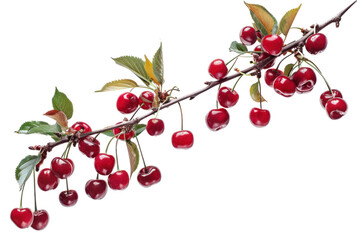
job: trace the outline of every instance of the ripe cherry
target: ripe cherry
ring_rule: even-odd
[[[63,179],[67,178],[71,176],[74,170],[74,166],[73,162],[69,159],[64,159],[62,158],[56,157],[52,160],[51,165],[51,169],[54,175],[58,178]]]
[[[107,192],[107,185],[105,181],[101,179],[98,179],[94,180],[90,180],[86,183],[85,188],[86,194],[91,198],[97,200],[104,198]]]
[[[84,133],[91,132],[92,130],[90,126],[84,122],[77,122],[73,124],[71,128],[75,130],[76,131],[82,131],[82,133]]]
[[[334,120],[339,119],[346,114],[347,109],[347,105],[345,101],[341,98],[336,97],[331,99],[326,103],[325,108],[330,118]]]
[[[164,123],[161,119],[155,118],[153,118],[149,120],[146,126],[146,129],[149,135],[154,136],[161,135],[164,131]]]
[[[240,32],[240,41],[245,45],[249,46],[254,44],[257,40],[257,36],[256,31],[253,27],[249,26],[245,26]]]
[[[306,40],[305,45],[306,50],[311,54],[317,54],[325,50],[327,45],[327,39],[325,35],[321,33],[317,33],[312,35]]]
[[[64,190],[66,191],[62,191],[59,195],[59,200],[62,205],[66,207],[70,207],[75,205],[77,203],[78,199],[78,195],[76,191],[74,190],[68,190],[70,191]]]
[[[148,187],[161,181],[161,173],[159,169],[157,167],[153,166],[147,166],[146,168],[142,168],[139,172],[137,178],[138,181],[142,186],[147,187]]]
[[[114,135],[118,135],[117,138],[121,140],[130,140],[134,135],[135,134],[133,130],[132,130],[128,132],[123,133],[119,135],[118,134],[122,132],[122,129],[120,128],[117,128],[113,129],[113,131]],[[123,122],[120,122],[116,124],[120,124]]]
[[[45,210],[38,210],[33,213],[33,222],[31,226],[33,229],[37,230],[41,230],[45,228],[48,224],[49,220],[49,216],[47,211]]]
[[[251,121],[254,126],[258,127],[262,127],[267,126],[270,120],[270,113],[268,110],[264,109],[256,108],[252,108],[250,112],[250,116],[249,116]]]
[[[274,81],[274,82],[273,86],[275,91],[279,94],[285,97],[290,97],[295,94],[296,87],[295,83],[289,78],[285,76],[278,76]]]
[[[128,92],[124,92],[126,93],[121,94],[118,99],[117,102],[117,108],[121,113],[126,114],[134,112],[137,108],[139,104],[139,102],[138,98],[135,94]]]
[[[321,105],[325,108],[325,106],[328,100],[329,100],[336,97],[341,98],[342,98],[342,95],[340,91],[335,89],[332,89],[332,95],[330,91],[331,90],[326,91],[320,95],[320,101]]]
[[[113,173],[108,176],[108,184],[111,189],[116,190],[122,190],[128,187],[130,179],[128,173],[124,170],[120,170]]]
[[[281,70],[277,69],[277,70],[273,68],[269,69],[265,72],[265,74],[264,79],[267,85],[271,87],[273,87],[274,80],[279,76],[285,75],[284,74]]]
[[[221,59],[214,59],[210,64],[208,70],[209,74],[214,78],[218,80],[223,78],[227,75],[228,71],[227,67],[223,60]]]
[[[88,137],[82,138],[80,139],[78,145],[79,150],[88,157],[90,158],[94,158],[95,157],[99,154],[100,150],[100,143],[98,140],[91,136],[86,136]]]
[[[311,91],[316,83],[316,75],[314,71],[311,68],[307,67],[301,67],[300,69],[291,76],[291,80],[296,84],[296,91],[299,93],[306,93]]]
[[[112,171],[114,167],[115,163],[115,158],[111,155],[103,153],[99,153],[95,158],[94,163],[95,168],[97,172],[98,173],[102,175],[109,175]]]
[[[283,39],[278,35],[274,34],[272,35],[268,35],[264,37],[263,38],[261,42],[262,49],[267,53],[274,56],[278,55],[281,51],[283,46]]]
[[[205,118],[207,125],[211,131],[217,131],[227,126],[229,122],[230,118],[230,116],[227,110],[223,108],[218,108],[220,109],[213,109],[207,114]]]
[[[262,52],[260,53],[254,53],[253,55],[254,61],[258,63],[264,60],[269,57],[270,57],[270,55],[262,51],[261,45],[257,45],[259,46],[255,47],[254,51],[258,52]],[[271,67],[275,64],[275,59],[272,60],[264,66],[264,69],[267,69]]]
[[[33,215],[32,211],[28,208],[14,208],[11,212],[10,217],[11,219],[15,224],[17,226],[20,228],[27,228],[32,224],[33,220]]]
[[[223,87],[219,89],[219,90],[217,98],[219,103],[222,107],[228,108],[234,106],[238,101],[239,97],[238,93],[234,90],[232,92],[232,89],[228,87]]]
[[[192,147],[193,146],[194,138],[192,132],[191,132],[187,130],[176,131],[172,136],[172,144],[174,148],[187,149]]]
[[[52,170],[48,168],[45,168],[41,170],[38,176],[37,182],[40,189],[44,191],[46,191],[56,189],[59,183],[59,179],[55,176]]]
[[[154,99],[154,93],[149,91],[145,91],[141,93],[139,97],[139,104],[143,110],[148,110],[152,108],[152,104]]]

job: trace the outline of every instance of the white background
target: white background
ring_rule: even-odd
[[[309,57],[320,67],[332,87],[341,91],[349,107],[348,115],[337,121],[331,121],[319,103],[319,95],[327,89],[319,75],[317,86],[311,93],[285,99],[263,84],[263,95],[269,101],[263,106],[271,111],[271,123],[265,128],[259,129],[252,126],[248,118],[250,108],[259,106],[249,98],[249,87],[256,80],[245,76],[236,88],[240,96],[238,104],[229,110],[231,117],[228,127],[218,132],[208,130],[204,121],[205,114],[215,106],[216,88],[190,101],[183,102],[185,128],[194,132],[195,144],[190,150],[175,150],[171,144],[171,134],[180,128],[179,110],[176,106],[160,112],[159,117],[165,121],[165,133],[160,137],[151,137],[144,132],[140,139],[147,164],[159,166],[163,177],[160,183],[149,188],[141,187],[133,176],[129,188],[120,192],[110,190],[103,200],[95,201],[86,196],[84,186],[87,180],[96,177],[92,161],[76,150],[71,150],[70,157],[75,163],[75,172],[69,180],[69,186],[80,194],[76,207],[63,208],[58,201],[58,194],[65,189],[65,182],[61,181],[57,189],[49,192],[38,191],[38,207],[49,212],[50,222],[47,228],[40,232],[32,229],[20,230],[9,219],[11,208],[19,207],[20,192],[13,173],[19,161],[28,154],[36,154],[26,148],[31,145],[44,144],[52,139],[40,135],[26,136],[13,133],[23,122],[31,120],[54,121],[42,115],[52,109],[51,100],[56,86],[72,100],[75,111],[70,123],[85,121],[95,130],[121,121],[123,117],[116,109],[115,104],[120,92],[94,93],[107,82],[123,78],[137,79],[132,73],[115,64],[111,58],[127,55],[152,57],[162,41],[164,54],[166,89],[177,86],[181,89],[180,96],[204,87],[204,82],[211,80],[207,71],[208,64],[215,58],[231,59],[235,54],[227,52],[230,43],[235,40],[239,41],[238,34],[241,28],[252,23],[248,10],[242,1],[138,1],[1,1],[0,8],[1,145],[2,159],[0,219],[0,232],[9,234],[14,239],[58,239],[73,238],[75,234],[83,239],[115,238],[120,239],[302,239],[360,239],[360,193],[359,124],[360,110],[358,96],[360,86],[358,74],[358,29],[360,6],[358,2],[344,17],[338,30],[332,25],[323,31],[328,36],[328,48],[321,54]],[[348,0],[335,2],[306,0],[300,1],[260,1],[254,2],[263,5],[280,20],[286,11],[303,3],[293,26],[304,27],[325,21],[350,4]],[[33,192],[31,179],[24,192],[24,207],[33,208]],[[119,144],[120,164],[123,169],[129,169],[125,144]],[[53,149],[43,166],[48,167],[52,158],[61,154],[65,146]],[[248,67],[250,59],[244,58],[236,66],[241,69]],[[294,29],[287,42],[300,38],[300,33]],[[100,136],[102,152],[109,138]]]

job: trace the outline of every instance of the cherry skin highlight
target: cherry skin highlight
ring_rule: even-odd
[[[228,71],[227,67],[223,60],[221,59],[216,59],[212,61],[209,66],[208,71],[210,75],[211,76],[216,79],[218,80],[223,78],[227,75]]]
[[[89,158],[93,158],[97,156],[99,154],[100,150],[100,143],[98,140],[91,136],[88,136],[84,138],[79,139],[78,146],[79,150]]]
[[[187,130],[176,131],[172,136],[172,144],[174,148],[185,149],[191,148],[192,147],[194,142],[194,138],[192,132],[191,132]]]
[[[245,26],[240,32],[240,41],[245,45],[249,46],[254,44],[257,40],[257,36],[256,31],[253,27],[249,26]]]
[[[139,102],[138,98],[135,94],[128,92],[124,92],[126,93],[121,94],[118,99],[117,102],[117,109],[123,114],[128,114],[134,112],[137,108],[139,104]]]
[[[320,95],[320,101],[321,105],[325,108],[326,103],[331,99],[336,97],[341,98],[342,98],[342,95],[340,91],[335,89],[332,89],[332,91],[333,95],[329,90],[327,91],[326,91]]]
[[[271,87],[273,87],[274,81],[278,76],[281,76],[285,74],[280,70],[279,69],[277,70],[273,68],[269,69],[265,72],[265,74],[264,79],[267,85]]]
[[[51,169],[54,175],[58,178],[63,179],[67,178],[71,176],[74,170],[74,166],[73,162],[69,159],[64,159],[62,158],[56,157],[52,160],[51,165]]]
[[[261,42],[261,45],[264,52],[270,55],[276,56],[277,55],[281,52],[283,45],[283,39],[278,35],[274,34],[272,35],[268,35],[263,38]]]
[[[278,76],[274,81],[274,82],[273,86],[275,91],[279,94],[285,97],[289,97],[293,96],[296,90],[296,86],[294,82],[289,78],[285,76]]]
[[[331,99],[326,103],[325,108],[329,116],[332,120],[336,120],[339,119],[345,115],[347,111],[347,105],[345,101],[341,98],[338,98],[336,97]]]
[[[122,190],[127,188],[129,184],[130,179],[128,173],[124,170],[120,170],[113,173],[108,176],[108,184],[111,189],[116,190]]]
[[[87,123],[83,122],[77,122],[73,124],[71,128],[75,130],[76,131],[82,131],[82,133],[84,133],[91,132],[92,130],[91,128]]]
[[[213,109],[207,114],[205,118],[207,125],[211,131],[217,131],[227,126],[230,120],[230,116],[227,110],[223,108],[219,108],[221,109]]]
[[[155,118],[153,118],[149,120],[146,126],[146,129],[149,135],[152,136],[156,136],[161,135],[164,131],[164,123],[161,119]]]
[[[150,91],[145,91],[141,93],[139,97],[139,104],[143,110],[148,110],[152,108],[152,104],[154,99],[154,93]]]
[[[59,183],[59,179],[55,176],[52,170],[48,168],[43,168],[38,175],[38,177],[37,181],[38,185],[41,190],[46,191],[56,189]]]
[[[254,126],[258,127],[262,127],[267,126],[270,120],[270,113],[268,110],[264,109],[256,108],[252,108],[250,112],[250,116],[249,116],[251,121]]]
[[[320,53],[326,49],[327,45],[327,39],[325,35],[321,33],[317,33],[312,35],[306,40],[305,45],[306,50],[311,54],[317,55],[316,54]]]
[[[296,84],[296,91],[299,93],[306,93],[311,91],[314,87],[316,83],[317,78],[315,73],[311,68],[307,67],[302,67],[291,76],[291,80]]]
[[[114,167],[115,163],[115,158],[111,155],[103,153],[99,153],[95,158],[94,163],[95,168],[97,172],[98,173],[102,175],[109,175],[112,171]]]

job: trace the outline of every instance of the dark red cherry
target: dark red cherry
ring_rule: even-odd
[[[296,88],[296,86],[294,82],[289,78],[285,76],[278,76],[274,81],[273,87],[276,92],[281,95],[285,97],[290,97],[294,95]]]
[[[230,116],[227,110],[223,108],[218,108],[220,109],[213,109],[209,111],[205,118],[207,125],[211,131],[217,131],[227,126],[229,122],[230,118]]]
[[[74,166],[73,162],[69,159],[65,159],[57,157],[56,157],[52,160],[51,165],[51,169],[54,175],[58,178],[63,179],[67,178],[71,176],[74,170]]]
[[[208,70],[209,74],[214,78],[218,80],[223,78],[227,75],[228,71],[227,67],[225,63],[222,59],[214,59],[210,64]]]
[[[238,102],[239,96],[237,92],[228,87],[223,87],[219,89],[219,90],[217,98],[219,103],[222,107],[228,108],[233,106]]]
[[[134,131],[132,130],[128,132],[124,133],[123,133],[119,135],[118,134],[122,132],[122,129],[120,128],[117,128],[113,129],[113,131],[114,135],[118,135],[117,138],[121,140],[130,140],[134,135]],[[120,124],[123,122],[120,122],[116,124]]]
[[[73,124],[71,128],[75,130],[76,131],[81,131],[83,133],[91,132],[92,130],[90,126],[84,122],[77,122]]]
[[[139,104],[139,101],[136,95],[132,93],[128,92],[124,92],[126,93],[121,94],[118,99],[117,102],[117,108],[121,113],[126,114],[134,112],[137,108]]]
[[[90,180],[86,183],[85,188],[86,194],[91,198],[97,200],[104,198],[107,192],[107,185],[105,181],[101,179],[98,179],[94,180]]]
[[[153,118],[149,120],[147,124],[146,129],[149,135],[154,136],[161,135],[164,131],[164,122],[160,119],[157,118]]]
[[[74,190],[68,190],[70,191],[64,190],[66,191],[62,191],[59,195],[59,200],[62,205],[66,207],[70,207],[75,205],[77,203],[78,199],[78,195],[76,191]]]
[[[10,216],[11,220],[15,223],[16,226],[23,229],[23,228],[27,228],[32,224],[33,220],[33,215],[32,211],[28,208],[14,208],[11,212]]]
[[[343,97],[340,91],[335,89],[332,89],[332,95],[331,93],[328,89],[328,91],[326,91],[320,95],[320,101],[321,105],[325,108],[325,106],[328,100],[329,100],[336,97],[341,98]]]
[[[59,179],[55,176],[52,170],[48,168],[45,168],[41,170],[38,176],[37,182],[40,189],[44,191],[46,191],[56,189],[59,183]]]
[[[95,158],[94,163],[95,168],[97,172],[98,173],[102,175],[109,175],[112,171],[114,167],[115,163],[115,158],[111,155],[103,153],[99,153]]]
[[[124,170],[120,170],[113,173],[108,176],[108,184],[111,189],[116,190],[122,190],[128,187],[130,179],[128,173]]]
[[[100,143],[98,140],[91,136],[86,136],[88,137],[82,138],[80,139],[78,145],[79,150],[88,157],[90,158],[94,158],[95,157],[99,154],[100,150]]]
[[[248,46],[252,45],[257,41],[257,37],[256,32],[254,28],[250,26],[246,26],[241,30],[239,36],[240,34],[240,40],[243,44]]]
[[[254,58],[254,61],[258,63],[264,60],[269,57],[270,57],[270,55],[262,51],[260,44],[259,46],[255,47],[254,51],[258,52],[262,52],[260,53],[255,53],[253,54]],[[272,60],[264,66],[264,69],[267,69],[271,67],[275,64],[275,59]]]
[[[306,50],[311,54],[317,54],[325,50],[327,45],[327,39],[325,35],[321,33],[317,33],[312,35],[306,40],[305,45]]]
[[[264,109],[256,108],[252,108],[250,112],[250,116],[249,116],[251,121],[254,126],[258,127],[262,127],[267,126],[270,120],[270,113],[268,110]]]
[[[49,220],[49,216],[47,211],[45,210],[38,210],[33,213],[34,219],[33,217],[33,222],[31,226],[33,229],[37,230],[41,230],[45,228],[48,224]]]
[[[176,131],[172,136],[172,144],[175,148],[186,149],[191,148],[193,145],[194,139],[193,135],[190,131],[186,130]]]
[[[138,181],[142,186],[147,187],[148,187],[161,181],[161,174],[159,169],[157,167],[153,166],[147,166],[146,168],[142,168],[139,172],[137,178]]]
[[[139,104],[143,110],[148,110],[152,108],[152,104],[154,99],[154,93],[149,91],[145,91],[141,93],[139,97]]]
[[[274,56],[278,55],[281,51],[283,46],[283,39],[278,35],[274,34],[272,35],[268,35],[262,38],[261,44],[263,51],[269,54]]]
[[[281,70],[277,69],[277,70],[273,68],[269,69],[265,72],[265,74],[264,79],[267,85],[271,87],[273,87],[274,80],[279,76],[285,75],[284,74]]]
[[[256,31],[256,34],[257,38],[261,40],[263,37],[261,33],[259,32],[261,31]]]
[[[346,114],[347,110],[347,105],[345,101],[341,98],[336,97],[331,99],[326,103],[325,108],[328,114],[331,119],[335,120],[339,119]]]
[[[311,68],[307,67],[301,67],[300,69],[291,76],[291,80],[296,84],[296,91],[299,93],[306,93],[311,91],[316,83],[316,75],[314,71]]]

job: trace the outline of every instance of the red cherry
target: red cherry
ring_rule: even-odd
[[[40,189],[44,191],[46,191],[56,189],[59,183],[59,179],[55,176],[51,169],[47,168],[45,168],[41,170],[38,176],[37,182]]]
[[[299,93],[306,93],[311,91],[316,83],[316,75],[315,73],[311,68],[307,67],[301,67],[300,69],[291,76],[291,80],[296,84],[296,91]]]
[[[172,136],[172,143],[173,147],[183,149],[187,149],[192,147],[193,145],[194,139],[193,135],[190,131],[186,130],[176,131]]]
[[[327,91],[326,91],[320,95],[320,101],[321,105],[325,108],[325,106],[328,100],[329,100],[335,97],[342,98],[342,95],[340,91],[335,89],[332,89],[332,91],[333,95],[329,90]]]
[[[267,53],[274,56],[278,55],[281,51],[283,46],[283,39],[278,35],[274,34],[272,35],[268,35],[263,38],[261,42],[262,49]]]
[[[285,97],[290,97],[295,94],[296,87],[295,83],[289,78],[285,76],[278,76],[274,81],[274,82],[273,86],[275,91],[279,94]]]
[[[92,130],[90,126],[84,122],[77,122],[73,124],[71,128],[75,130],[76,131],[82,131],[84,133],[91,132]]]
[[[20,228],[27,228],[32,224],[33,220],[33,215],[32,211],[28,208],[14,208],[11,212],[10,217],[11,219],[15,224],[17,226]]]
[[[257,36],[256,32],[254,28],[249,26],[245,26],[240,32],[240,40],[243,44],[248,46],[252,45],[256,42],[257,38]]]
[[[122,140],[126,139],[124,140],[130,140],[134,135],[134,131],[132,130],[129,132],[127,132],[123,134],[121,134],[118,136],[116,137],[121,140]],[[122,132],[122,129],[120,128],[117,128],[113,129],[114,136],[115,135],[117,135]],[[120,122],[116,124],[120,124],[123,122]]]
[[[230,116],[227,110],[223,108],[219,108],[221,109],[212,109],[205,117],[207,125],[212,131],[217,131],[227,126],[229,122],[230,118]]]
[[[306,40],[305,45],[306,50],[311,54],[317,54],[325,50],[327,45],[327,39],[325,35],[321,33],[317,33],[312,35]]]
[[[80,139],[78,145],[80,151],[88,157],[90,158],[94,158],[95,157],[99,154],[100,150],[100,143],[98,140],[91,136],[86,136],[88,137],[82,138]]]
[[[164,131],[164,123],[161,119],[155,118],[153,118],[148,121],[146,128],[147,131],[150,136],[154,136],[161,135]]]
[[[347,105],[345,101],[341,98],[336,97],[331,99],[326,103],[325,108],[328,114],[331,119],[335,120],[339,119],[346,114],[347,109]]]
[[[209,74],[214,78],[218,80],[223,78],[227,75],[228,71],[227,67],[223,60],[221,59],[214,59],[210,64],[208,70]]]
[[[143,110],[148,110],[152,108],[152,104],[154,99],[154,95],[153,92],[147,91],[145,91],[141,93],[139,97],[139,104]]]
[[[137,179],[140,184],[145,187],[148,187],[161,181],[161,175],[160,171],[157,167],[153,166],[147,166],[146,169],[144,168],[141,169],[138,174]]]
[[[100,179],[96,179],[98,180],[90,180],[86,183],[85,188],[86,194],[91,198],[97,200],[104,198],[107,192],[107,185],[105,181]]]
[[[100,153],[95,157],[94,164],[96,170],[99,174],[104,175],[109,175],[112,171],[114,167],[115,163],[115,158],[111,155]]]
[[[268,110],[264,109],[256,108],[252,108],[250,112],[250,119],[254,126],[258,127],[262,127],[267,126],[270,120],[270,113]]]
[[[124,92],[126,93],[121,94],[118,99],[117,102],[117,108],[121,113],[126,114],[134,112],[137,108],[139,103],[137,96],[132,93],[128,92]]]
[[[228,108],[234,106],[238,101],[239,97],[238,93],[234,90],[232,92],[232,89],[228,87],[223,87],[219,89],[219,90],[217,98],[219,103],[222,107]]]
[[[273,87],[274,80],[279,76],[285,75],[284,74],[281,70],[272,68],[273,69],[268,69],[265,73],[264,79],[267,85],[271,87]]]
[[[70,191],[64,190],[66,191],[62,191],[59,195],[59,200],[62,205],[66,207],[70,207],[75,205],[77,203],[78,199],[78,195],[76,191],[74,190],[68,190]]]
[[[263,52],[261,53],[254,53],[253,55],[254,61],[258,63],[264,60],[269,57],[270,57],[270,55],[262,51],[260,44],[259,46],[255,47],[254,51],[259,52]],[[265,69],[267,69],[271,67],[275,64],[275,59],[272,60],[263,67]]]
[[[125,170],[121,170],[113,173],[108,176],[108,184],[111,189],[116,190],[122,190],[128,187],[130,179],[128,174]]]
[[[256,34],[257,38],[261,40],[263,38],[262,34],[258,31],[256,31]]]
[[[71,176],[74,170],[74,166],[73,162],[69,159],[64,159],[62,158],[56,157],[52,160],[51,165],[51,169],[54,175],[58,178],[63,179],[67,178]]]
[[[33,213],[34,219],[33,217],[33,222],[31,226],[33,229],[37,230],[41,230],[45,228],[48,224],[49,220],[49,216],[47,211],[45,210],[38,210]]]

